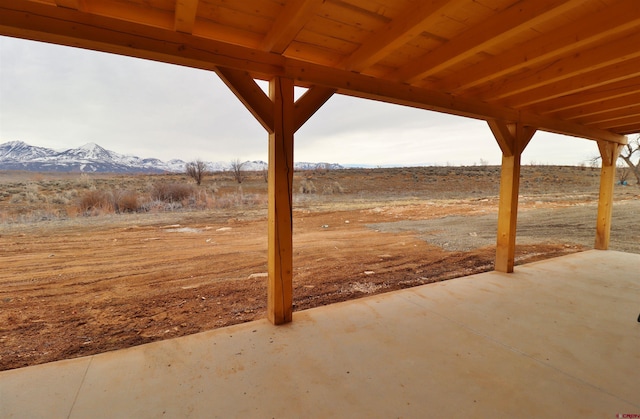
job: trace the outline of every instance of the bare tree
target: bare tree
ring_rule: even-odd
[[[203,178],[207,173],[206,169],[206,165],[203,161],[199,160],[195,160],[186,164],[186,174],[192,178],[196,181],[197,185],[200,185]]]
[[[636,153],[640,157],[640,135],[638,135],[634,138],[629,139],[628,144],[624,146],[619,157],[622,160],[626,163],[629,168],[636,178],[638,184],[640,184],[640,158],[634,161]]]
[[[231,162],[231,169],[233,173],[234,178],[240,185],[244,179],[244,174],[242,169],[245,163],[246,162],[241,162],[240,159],[236,159]]]

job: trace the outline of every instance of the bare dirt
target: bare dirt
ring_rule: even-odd
[[[240,187],[224,177],[211,177],[203,187],[216,190],[208,208],[124,214],[106,213],[91,217],[70,215],[72,201],[43,209],[43,199],[21,200],[15,197],[21,188],[44,195],[57,193],[47,186],[61,180],[54,175],[14,173],[0,173],[4,197],[0,202],[4,222],[0,226],[0,370],[108,351],[265,317],[267,256],[266,186],[258,173]],[[311,185],[315,191],[294,196],[294,293],[295,311],[378,293],[453,278],[493,269],[499,169],[490,167],[458,168],[431,168],[358,170],[296,174],[296,193]],[[523,174],[517,257],[518,264],[592,248],[594,237],[599,172],[588,168],[526,167]],[[640,253],[640,246],[635,232],[639,231],[640,188],[619,186],[616,191],[611,249]],[[159,178],[106,176],[94,178],[88,188],[107,183],[144,185]]]

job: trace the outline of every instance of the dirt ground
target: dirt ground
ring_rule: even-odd
[[[8,203],[10,195],[0,205],[5,215],[0,231],[2,269],[0,273],[0,370],[93,354],[198,332],[264,317],[266,300],[267,243],[266,209],[263,200],[254,200],[252,205],[164,212],[65,217],[26,221],[6,214],[18,211]],[[497,212],[498,168],[432,168],[363,170],[296,174],[296,190],[305,180],[326,193],[298,193],[294,198],[294,309],[298,310],[493,269]],[[516,263],[520,264],[591,248],[594,240],[598,173],[589,169],[541,167],[524,169]],[[640,188],[617,187],[611,249],[640,253],[640,245],[635,232],[639,231]],[[17,190],[20,183],[34,191],[53,178],[49,175],[25,182],[18,173],[0,174],[4,190]],[[217,193],[226,186],[217,179]]]

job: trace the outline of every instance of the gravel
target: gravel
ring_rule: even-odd
[[[424,241],[447,250],[456,251],[466,251],[496,244],[497,213],[485,215],[453,216],[422,220],[408,220],[371,224],[366,227],[385,233],[414,232]],[[597,213],[597,203],[586,203],[567,207],[520,210],[518,219],[517,244],[557,243],[578,244],[592,248],[595,238],[595,228]],[[640,243],[637,232],[640,232],[640,200],[617,201],[614,205],[610,249],[633,253],[640,253]]]

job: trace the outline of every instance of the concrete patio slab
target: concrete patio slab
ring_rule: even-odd
[[[103,354],[15,370],[0,372],[0,417],[123,418],[191,417],[224,418],[297,418],[552,417],[594,417],[607,418],[640,413],[640,324],[636,320],[640,311],[640,255],[613,252],[591,251],[517,267],[514,274],[487,273],[375,296],[295,313],[293,324],[276,327],[263,320]]]

